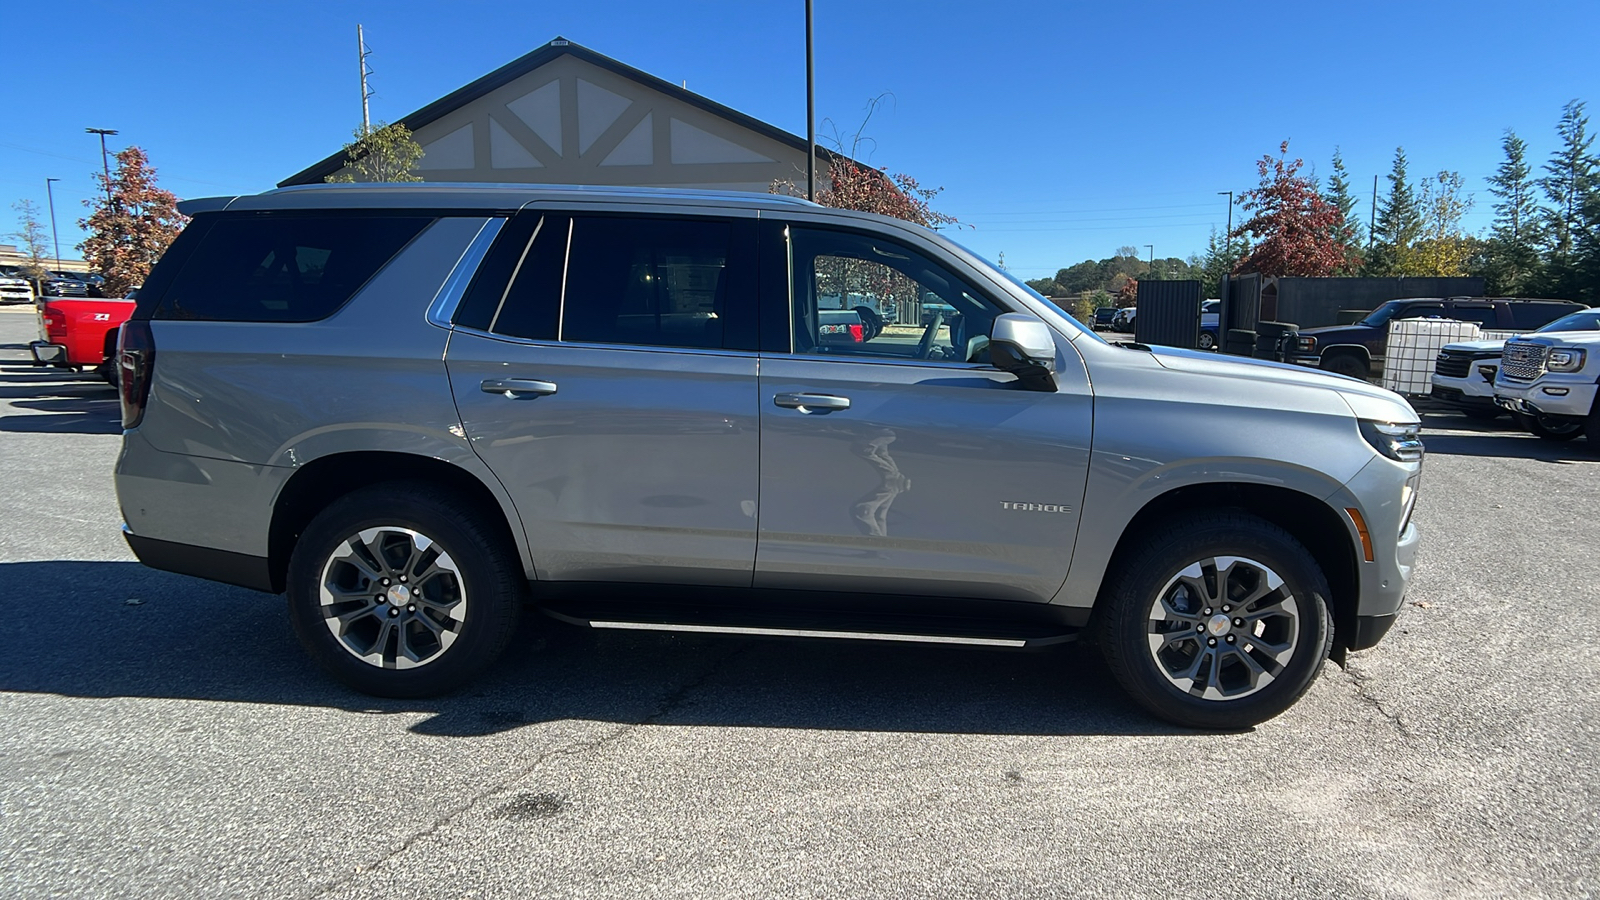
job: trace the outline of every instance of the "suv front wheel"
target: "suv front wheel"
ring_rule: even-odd
[[[1285,711],[1311,686],[1331,648],[1332,636],[1326,579],[1311,554],[1286,531],[1240,510],[1184,517],[1161,526],[1113,572],[1100,621],[1099,644],[1112,672],[1133,699],[1155,715],[1181,726],[1211,729],[1236,729],[1255,725]]]
[[[340,681],[364,693],[389,697],[423,697],[449,692],[482,672],[499,656],[511,636],[526,586],[521,568],[506,539],[452,493],[423,482],[391,482],[359,489],[331,503],[307,527],[291,555],[287,583],[290,615],[296,633],[307,652]]]

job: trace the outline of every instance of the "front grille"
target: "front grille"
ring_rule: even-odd
[[[1545,345],[1530,342],[1508,341],[1504,348],[1500,372],[1508,379],[1524,381],[1531,381],[1544,374],[1546,357],[1548,349]]]
[[[1469,376],[1471,363],[1474,357],[1472,353],[1464,353],[1457,351],[1445,350],[1438,355],[1435,370],[1437,374],[1448,377],[1460,378]]]

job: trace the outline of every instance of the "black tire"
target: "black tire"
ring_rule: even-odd
[[[1526,414],[1522,420],[1527,431],[1545,440],[1556,442],[1571,441],[1584,433],[1586,423],[1582,420],[1566,419],[1559,420]]]
[[[1097,620],[1098,643],[1111,671],[1132,699],[1155,716],[1179,726],[1227,730],[1247,728],[1277,716],[1296,702],[1314,681],[1331,649],[1333,637],[1326,578],[1309,552],[1288,532],[1241,510],[1226,510],[1182,516],[1156,528],[1108,574]],[[1192,565],[1227,557],[1241,558],[1223,576],[1232,588],[1248,588],[1252,582],[1244,576],[1261,573],[1242,564],[1252,562],[1280,576],[1283,588],[1233,611],[1223,606],[1195,619],[1212,625],[1221,611],[1261,616],[1275,598],[1283,611],[1293,602],[1293,625],[1287,615],[1233,628],[1242,620],[1222,621],[1223,632],[1201,631],[1215,646],[1209,651],[1198,635],[1186,642],[1194,644],[1192,659],[1209,652],[1218,662],[1210,678],[1238,695],[1207,699],[1192,693],[1199,685],[1197,680],[1186,690],[1170,678],[1151,641],[1158,631],[1150,615],[1162,597],[1180,589],[1179,574]],[[1264,686],[1253,677],[1242,692],[1236,686],[1237,677],[1250,674],[1241,657],[1248,654],[1262,667],[1278,669]],[[1248,642],[1259,626],[1264,642],[1289,636],[1280,660]],[[1173,641],[1163,653],[1182,651],[1188,626],[1162,632]],[[1198,592],[1190,602],[1208,603]],[[1230,636],[1241,640],[1217,644]],[[1228,577],[1237,568],[1239,581]]]
[[[1337,374],[1364,380],[1368,380],[1370,376],[1370,366],[1352,353],[1340,353],[1324,360],[1321,365],[1322,369]]]
[[[479,675],[501,655],[513,633],[528,587],[518,556],[509,539],[477,510],[462,506],[459,494],[429,483],[396,481],[361,488],[333,502],[311,521],[293,550],[287,576],[288,609],[296,635],[308,653],[335,678],[360,692],[385,697],[410,698],[433,696],[449,692]],[[335,636],[322,609],[323,574],[349,581],[352,595],[382,590],[394,602],[387,589],[363,576],[359,566],[334,560],[336,551],[352,561],[349,541],[370,528],[380,532],[379,540],[408,540],[416,548],[419,534],[447,555],[449,568],[422,566],[428,553],[411,557],[414,567],[437,573],[415,581],[410,610],[374,602],[372,609],[390,614],[402,636],[384,639],[381,665],[363,660],[345,641],[360,642],[358,627],[384,628],[384,614],[361,615],[366,598],[337,605],[361,617],[346,627],[346,637]],[[400,640],[412,635],[429,652],[412,668],[389,668],[400,659]],[[392,560],[386,570],[398,583],[401,570]],[[436,603],[423,599],[425,582]],[[442,632],[455,635],[446,644]]]
[[[1583,432],[1589,445],[1589,449],[1596,454],[1600,454],[1600,402],[1597,402],[1585,421]]]
[[[1198,348],[1202,350],[1213,350],[1216,346],[1216,338],[1211,332],[1202,331],[1199,336],[1198,341]]]

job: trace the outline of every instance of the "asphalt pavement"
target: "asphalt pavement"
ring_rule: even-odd
[[[1595,516],[1600,454],[1579,441],[1561,446],[1443,413],[1426,415],[1429,453],[1417,516],[1425,537],[1413,592],[1399,625],[1380,646],[1328,667],[1304,699],[1286,714],[1245,733],[1195,733],[1154,722],[1123,697],[1094,653],[1074,646],[1039,653],[584,631],[530,620],[504,662],[462,694],[424,702],[376,701],[330,683],[296,647],[280,598],[141,568],[123,545],[110,473],[119,445],[116,395],[102,382],[21,364],[35,327],[31,309],[0,310],[0,897],[932,897],[1590,897],[1600,891],[1600,520]]]

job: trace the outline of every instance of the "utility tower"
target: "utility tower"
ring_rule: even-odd
[[[362,124],[363,135],[370,134],[369,100],[371,95],[368,85],[367,78],[372,72],[369,67],[367,61],[370,51],[364,41],[362,25],[358,23],[358,61],[359,65],[362,113]]]

